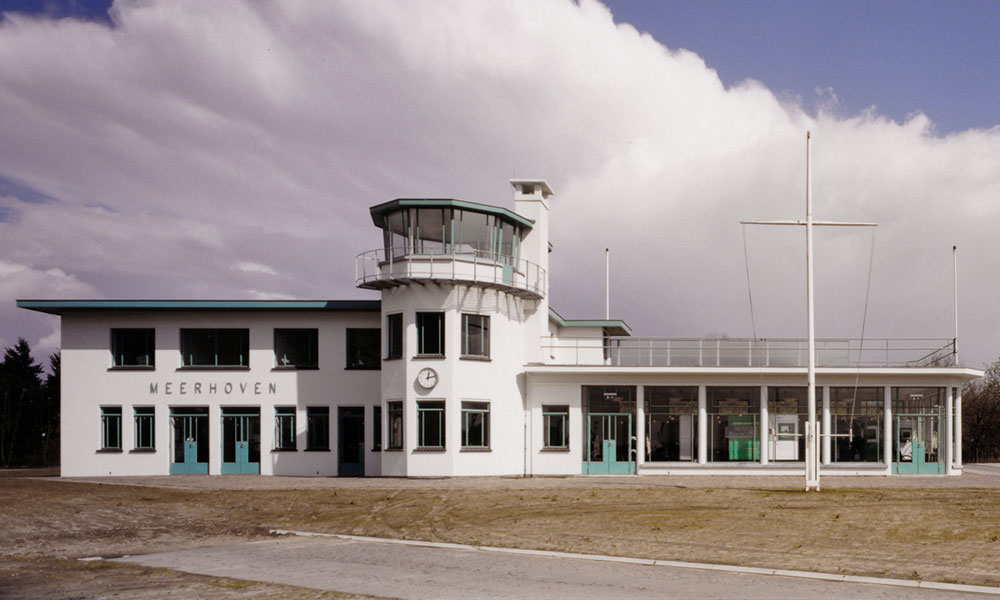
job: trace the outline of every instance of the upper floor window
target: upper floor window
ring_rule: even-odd
[[[111,332],[111,349],[114,367],[151,367],[155,365],[155,330],[151,328],[113,328]]]
[[[289,368],[310,369],[318,368],[318,329],[274,329],[274,347],[276,366]]]
[[[183,365],[187,367],[249,367],[249,329],[181,329],[181,351],[183,359]]]
[[[380,349],[381,339],[381,332],[378,328],[355,329],[350,328],[346,330],[347,369],[381,369]]]
[[[488,358],[490,354],[490,319],[489,315],[462,314],[462,357]]]
[[[386,358],[390,359],[401,358],[403,355],[403,313],[387,314],[387,351]]]
[[[444,323],[444,312],[417,312],[416,316],[417,336],[417,355],[428,356],[444,356],[445,352]]]

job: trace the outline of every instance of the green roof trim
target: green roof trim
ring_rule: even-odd
[[[430,199],[400,198],[371,207],[370,211],[374,224],[383,229],[385,225],[385,215],[403,208],[454,208],[492,215],[496,216],[503,220],[529,229],[533,227],[534,221],[526,218],[506,208],[454,199]]]
[[[632,332],[629,326],[622,320],[567,320],[560,316],[555,310],[550,307],[549,312],[550,318],[556,322],[561,327],[601,327],[607,330],[610,335],[627,336],[631,336]]]
[[[381,310],[380,300],[16,300],[17,307],[56,315],[76,311],[216,311],[224,310],[241,311],[314,311],[345,312],[375,312]]]

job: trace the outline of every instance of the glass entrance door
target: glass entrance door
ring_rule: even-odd
[[[903,474],[938,474],[944,472],[940,448],[939,426],[940,420],[938,414],[900,414],[895,417],[895,455],[892,472]]]
[[[179,410],[171,410],[171,419],[173,427],[173,455],[170,467],[170,474],[208,474],[208,423],[207,408],[188,408]]]
[[[223,440],[221,474],[260,474],[260,426],[259,409],[223,409],[222,422],[222,436]]]
[[[630,474],[635,473],[632,424],[632,415],[619,413],[590,413],[588,423],[588,436],[589,444],[588,459],[584,464],[584,474]]]

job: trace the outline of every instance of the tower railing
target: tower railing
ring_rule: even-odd
[[[460,283],[498,289],[524,297],[537,299],[545,296],[547,288],[547,274],[545,269],[532,262],[500,253],[469,248],[437,248],[416,252],[409,248],[400,247],[387,252],[385,248],[372,249],[356,256],[355,270],[356,287],[371,289],[381,289],[410,283],[427,281]]]

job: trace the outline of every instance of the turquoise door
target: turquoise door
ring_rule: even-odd
[[[223,409],[222,424],[222,455],[223,459],[221,467],[222,474],[260,474],[260,453],[259,449],[260,439],[259,409]]]
[[[173,457],[170,466],[170,474],[208,474],[208,431],[207,408],[186,409],[182,412],[171,410],[171,416],[173,427]]]
[[[632,418],[631,414],[611,413],[591,413],[589,416],[587,438],[589,442],[587,459],[583,464],[583,474],[635,474],[634,450],[632,446]]]
[[[939,424],[939,414],[901,414],[896,416],[895,428],[896,432],[893,472],[901,474],[937,474],[944,473],[944,466],[940,449]]]

